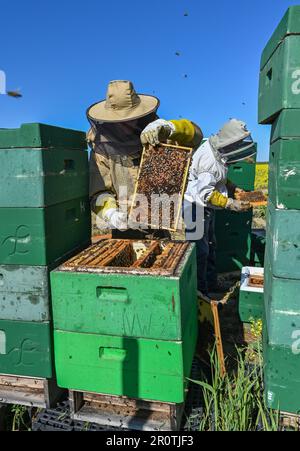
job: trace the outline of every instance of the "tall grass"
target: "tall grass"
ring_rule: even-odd
[[[245,354],[244,350],[237,350],[236,369],[222,378],[217,354],[215,349],[210,353],[211,381],[191,381],[201,386],[203,395],[204,405],[203,412],[198,422],[200,431],[277,431],[279,426],[279,414],[268,410],[264,398],[262,387],[262,377],[263,371],[260,345],[250,350],[250,354],[256,353],[256,359],[250,360]]]

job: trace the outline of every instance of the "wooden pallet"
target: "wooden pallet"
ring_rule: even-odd
[[[50,408],[56,405],[66,391],[57,386],[56,381],[53,379],[38,378],[9,375],[0,374],[0,404],[18,404],[28,406],[43,408]]]
[[[299,415],[286,412],[280,412],[280,428],[283,430],[300,431],[300,417]]]
[[[106,426],[120,427],[125,429],[129,429],[149,431],[178,431],[180,427],[184,408],[184,404],[155,402],[133,399],[125,397],[112,396],[87,392],[74,391],[70,390],[69,392],[70,410],[71,418],[81,421],[94,423]]]

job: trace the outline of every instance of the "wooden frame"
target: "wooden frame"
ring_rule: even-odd
[[[71,418],[81,421],[95,423],[105,426],[111,426],[137,430],[152,431],[178,431],[180,427],[184,408],[184,404],[166,403],[141,400],[122,397],[85,392],[74,391],[70,390],[69,392],[70,410]]]
[[[176,232],[181,213],[181,207],[184,195],[191,162],[193,150],[192,148],[179,146],[175,145],[165,144],[160,144],[160,147],[171,148],[184,151],[190,153],[186,166],[179,195],[180,195],[180,208],[175,219],[174,228],[169,227],[169,228],[164,227],[163,230],[167,230],[172,232]],[[144,146],[141,160],[139,169],[138,174],[137,182],[136,182],[132,201],[129,213],[129,220],[131,216],[136,202],[136,198],[137,194],[141,171],[145,157],[145,153],[149,148]],[[147,224],[149,228],[153,228],[153,229],[157,228],[157,225],[151,224]]]
[[[55,406],[65,392],[66,391],[58,387],[55,380],[51,379],[27,377],[0,374],[0,400],[2,404],[17,404],[34,407],[45,408],[50,408]]]

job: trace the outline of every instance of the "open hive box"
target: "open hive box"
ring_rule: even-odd
[[[242,268],[241,284],[239,300],[239,312],[241,321],[245,323],[249,323],[253,320],[258,320],[263,318],[264,302],[264,268],[248,267]]]
[[[181,210],[192,153],[192,149],[190,148],[162,144],[155,148],[151,146],[144,148],[138,179],[136,184],[134,196],[129,216],[130,222],[155,229],[163,229],[172,231],[176,231],[181,217]]]
[[[179,264],[185,255],[187,250],[191,246],[187,243],[181,242],[159,241],[142,241],[126,240],[106,239],[90,247],[68,261],[59,268],[63,271],[73,271],[86,272],[135,274],[164,275],[169,276],[174,275]]]
[[[54,329],[54,344],[56,375],[59,386],[74,390],[163,402],[183,403],[186,393],[186,378],[190,376],[190,371],[197,339],[197,315],[196,262],[195,245],[183,242],[139,241],[106,239],[90,247],[51,272],[51,285]]]

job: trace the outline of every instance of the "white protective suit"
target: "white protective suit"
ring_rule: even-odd
[[[195,203],[199,206],[203,207],[218,208],[211,205],[208,200],[214,191],[218,191],[225,196],[228,197],[228,191],[226,185],[228,172],[228,168],[226,165],[227,158],[216,150],[215,151],[208,140],[200,146],[194,154],[190,168],[188,183],[185,195],[185,200],[191,203]]]

